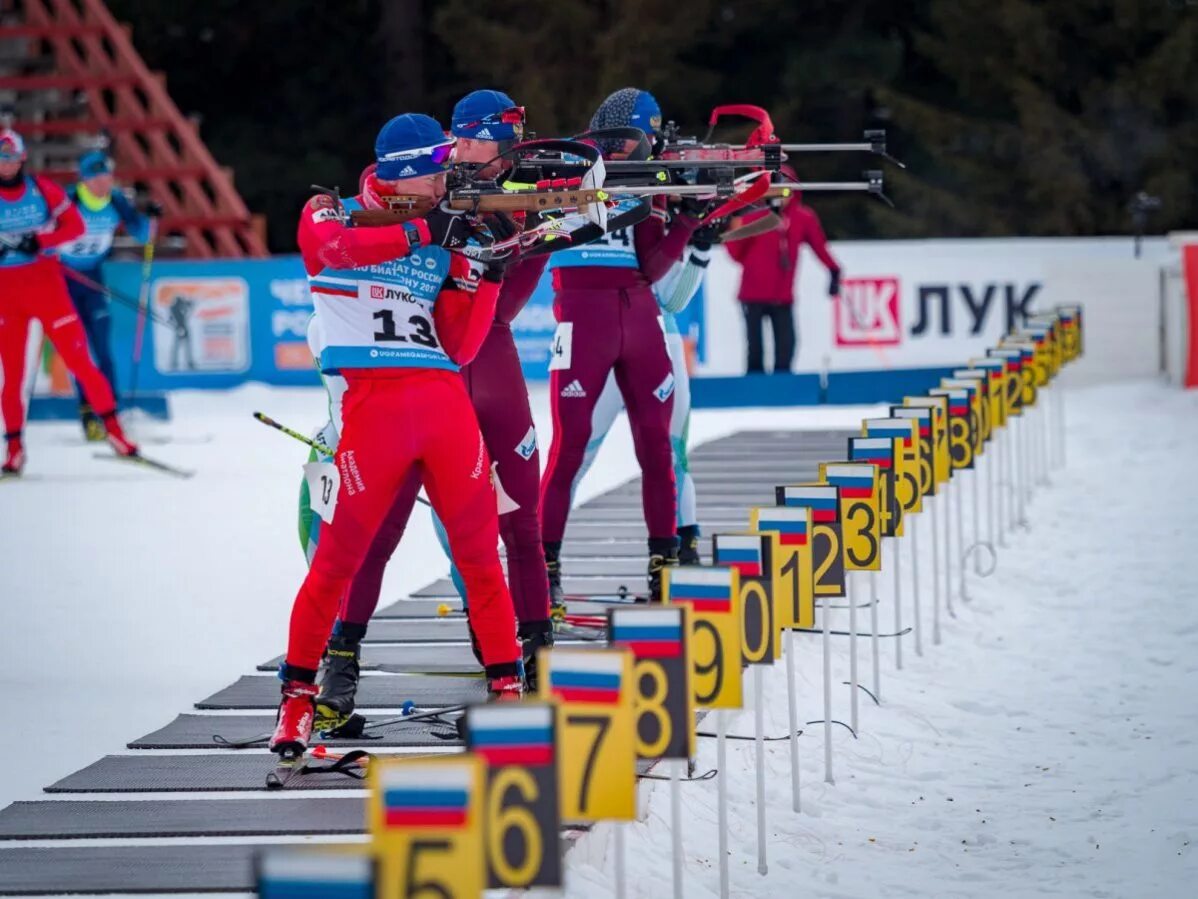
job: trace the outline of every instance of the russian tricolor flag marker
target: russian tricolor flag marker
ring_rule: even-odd
[[[835,486],[785,486],[780,489],[780,505],[791,507],[808,508],[812,510],[812,522],[817,523],[832,523],[838,520],[838,492]]]
[[[849,454],[852,461],[868,462],[876,465],[883,469],[889,469],[893,467],[893,441],[889,438],[858,437],[849,439]]]
[[[722,567],[702,568],[686,566],[669,570],[669,602],[687,602],[696,612],[730,612],[732,607],[732,582],[735,569]]]
[[[866,436],[891,439],[902,439],[905,447],[911,446],[912,437],[910,424],[904,419],[892,417],[893,418],[867,419],[863,421]]]
[[[554,651],[550,667],[549,686],[552,694],[566,701],[611,705],[619,705],[625,656],[612,652],[589,652],[562,649]]]
[[[375,899],[375,862],[369,854],[355,855],[325,851],[288,849],[268,851],[257,858],[257,895],[263,899]]]
[[[875,478],[869,469],[863,464],[833,464],[824,465],[824,478],[829,484],[840,488],[840,497],[845,498],[869,498],[873,495]]]
[[[387,766],[380,771],[379,784],[384,826],[388,828],[430,828],[447,829],[467,827],[471,790],[473,786],[473,770],[468,766],[452,762],[426,762],[422,760],[420,764]]]
[[[714,564],[736,568],[742,576],[750,576],[757,577],[762,575],[764,563],[761,537],[749,535],[717,535],[714,539]],[[801,534],[805,542],[805,528]]]
[[[655,658],[678,658],[682,655],[683,639],[683,613],[681,609],[667,607],[659,609],[614,609],[609,612],[609,635],[611,643],[628,647],[636,659]]]
[[[467,715],[468,735],[468,748],[494,767],[508,765],[543,766],[552,764],[554,756],[553,729],[554,712],[552,705],[520,704],[479,705],[471,707]]]
[[[808,526],[808,516],[814,513],[806,506],[758,507],[755,528],[760,531],[777,533],[781,546],[803,546],[808,544],[810,538]]]

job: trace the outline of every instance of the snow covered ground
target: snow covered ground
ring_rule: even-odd
[[[802,736],[803,814],[792,813],[786,743],[767,748],[770,873],[756,874],[753,746],[736,742],[729,748],[734,896],[1189,896],[1198,861],[1198,620],[1186,553],[1198,544],[1198,482],[1186,471],[1198,442],[1198,398],[1146,382],[1072,391],[1069,406],[1069,463],[1029,507],[1030,531],[1014,535],[993,578],[971,580],[972,601],[944,622],[943,642],[916,658],[908,637],[903,671],[895,673],[891,646],[883,647],[883,706],[862,703],[860,740],[835,728],[836,786],[822,783],[822,731],[811,725]],[[146,733],[281,649],[289,606],[304,569],[293,526],[299,467],[305,448],[251,420],[257,408],[303,431],[316,424],[322,403],[316,391],[249,388],[225,394],[181,394],[175,400],[175,423],[141,429],[178,438],[145,451],[200,472],[192,481],[177,481],[93,459],[70,425],[33,426],[27,480],[0,485],[0,686],[8,702],[10,751],[22,762],[0,775],[0,804],[38,797],[41,787]],[[668,785],[642,786],[643,822],[629,826],[630,895],[659,896],[670,890]],[[713,895],[717,889],[714,782],[683,784],[687,897]],[[852,426],[868,409],[700,411],[691,424],[695,443],[746,428]],[[424,509],[419,509],[384,584],[387,598],[420,586],[446,571]],[[607,829],[600,828],[571,855],[569,896],[611,896]],[[619,424],[578,498],[585,499],[636,473],[627,428]],[[821,717],[819,637],[797,638],[801,721]],[[767,733],[786,732],[785,682],[781,669],[767,672]],[[546,396],[534,395],[543,447],[550,440]],[[846,640],[836,639],[835,681],[847,679]],[[699,771],[715,766],[714,741],[700,740]],[[882,621],[892,622],[890,577],[882,575]],[[752,733],[752,715],[742,712],[731,724],[732,733]],[[837,689],[835,717],[847,716],[847,688]],[[862,640],[862,680],[868,683],[868,645]]]

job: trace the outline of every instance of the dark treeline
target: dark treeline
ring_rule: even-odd
[[[134,25],[135,44],[151,66],[167,73],[169,90],[184,112],[201,116],[203,136],[220,162],[234,167],[238,186],[252,210],[267,214],[272,250],[293,250],[295,215],[311,181],[354,187],[380,124],[398,111],[424,111],[446,122],[455,99],[474,87],[499,87],[528,107],[531,127],[544,136],[583,129],[596,103],[612,89],[631,85],[649,88],[687,133],[702,133],[708,112],[717,103],[750,102],[766,106],[785,141],[854,140],[865,127],[887,127],[893,152],[909,165],[908,172],[886,171],[896,210],[857,199],[813,198],[832,237],[1113,234],[1130,230],[1129,200],[1141,189],[1162,198],[1164,208],[1149,220],[1152,232],[1198,223],[1198,0],[579,0],[529,0],[500,8],[474,0],[284,0],[278,2],[109,0],[115,15]],[[855,176],[870,163],[865,157],[803,158],[804,177]]]

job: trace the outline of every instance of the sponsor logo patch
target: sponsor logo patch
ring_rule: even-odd
[[[407,165],[400,171],[399,176],[400,178],[409,177],[415,176],[417,173],[415,169],[411,166]]]
[[[574,380],[560,391],[560,396],[567,398],[581,398],[587,396],[586,392],[578,380]]]
[[[515,450],[518,455],[526,461],[530,460],[537,448],[535,426],[530,426],[529,430]]]
[[[673,373],[669,373],[660,385],[655,389],[654,394],[659,401],[664,403],[674,393],[675,381]]]

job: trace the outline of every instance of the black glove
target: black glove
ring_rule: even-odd
[[[712,224],[704,224],[694,231],[689,241],[690,245],[701,251],[710,250],[715,243],[719,243],[722,229],[716,225]]]
[[[510,216],[502,212],[498,212],[483,217],[483,221],[492,235],[494,242],[501,242],[509,240],[519,233],[519,227]]]
[[[162,205],[153,200],[146,200],[144,214],[150,218],[160,218],[163,214],[163,209]]]
[[[834,269],[830,274],[830,279],[828,291],[828,295],[831,297],[839,296],[840,292],[841,272],[839,269]]]
[[[507,250],[502,257],[493,259],[486,263],[482,275],[482,279],[498,283],[502,281],[506,273],[507,268],[516,261],[519,255],[515,250]]]
[[[424,220],[430,232],[430,245],[439,246],[447,248],[455,248],[464,246],[471,235],[471,229],[464,213],[451,211],[439,206],[424,216]]]
[[[27,233],[21,239],[16,247],[16,251],[25,255],[36,256],[40,254],[42,248],[35,235],[31,233]]]
[[[681,200],[679,207],[681,213],[695,219],[701,219],[710,208],[711,198],[699,198],[691,196],[684,196]]]

